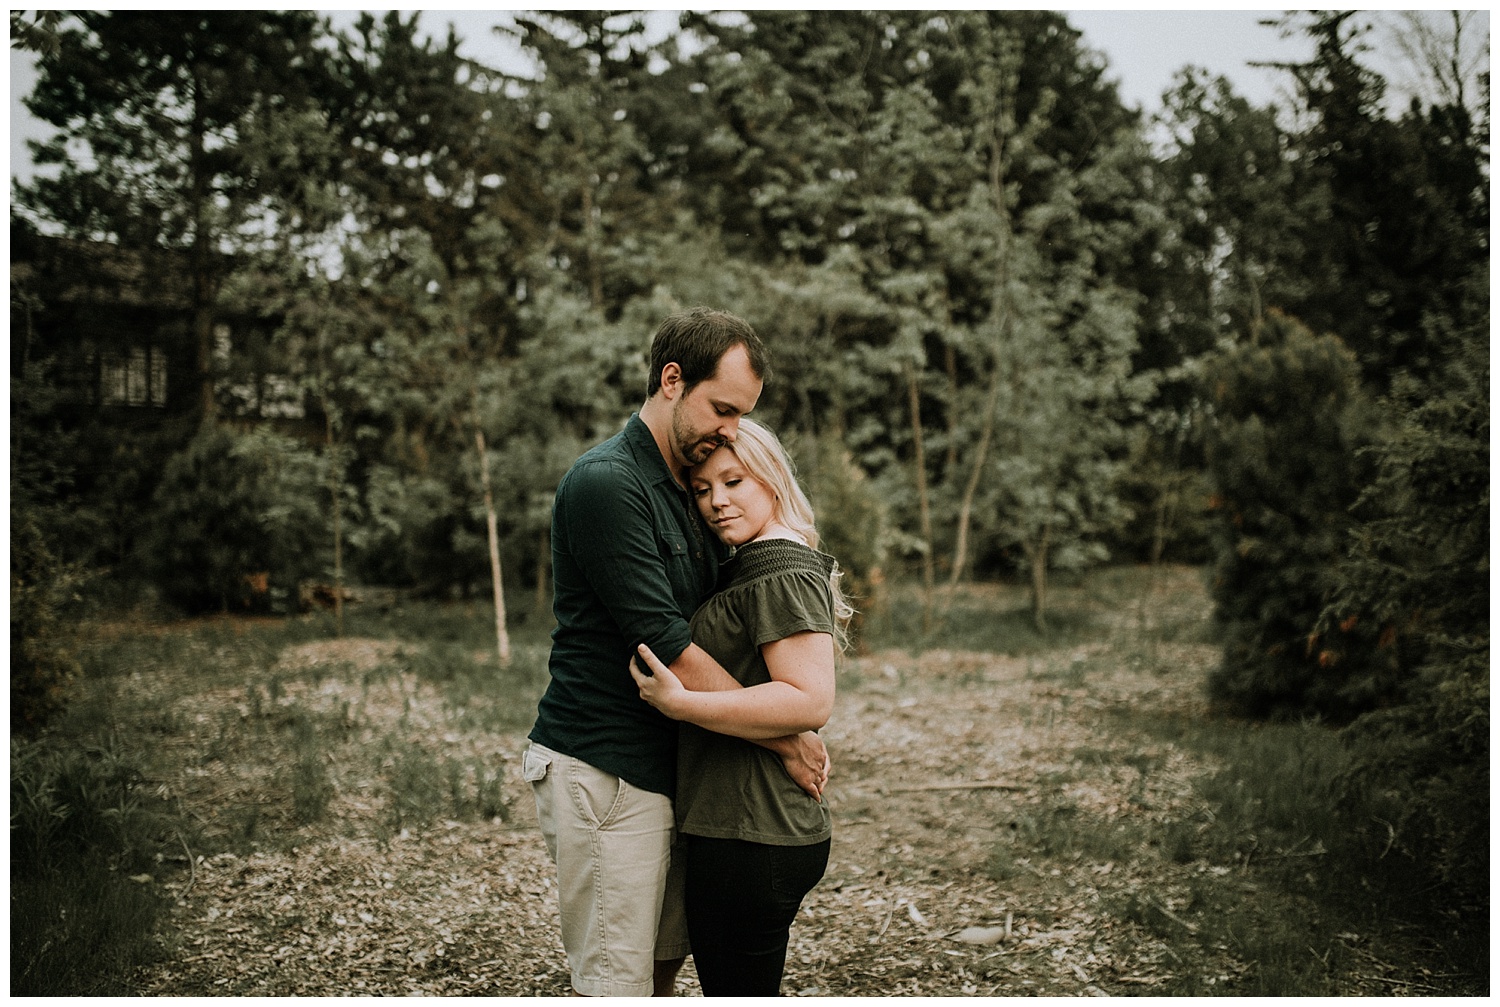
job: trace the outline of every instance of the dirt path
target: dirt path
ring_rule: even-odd
[[[1184,939],[1197,931],[1186,907],[1195,884],[1237,885],[1252,893],[1255,883],[1222,866],[1176,861],[1159,848],[1132,844],[1154,822],[1190,820],[1196,807],[1192,779],[1209,768],[1172,746],[1122,729],[1119,710],[1201,713],[1197,693],[1212,647],[1161,644],[1149,671],[1095,646],[1020,660],[973,653],[879,653],[851,659],[842,672],[840,702],[826,736],[835,757],[835,843],[827,877],[808,899],[794,933],[783,991],[803,995],[1136,995],[1173,991],[1188,972],[1201,990],[1231,992],[1247,967],[1228,952]],[[295,848],[206,858],[172,886],[177,945],[140,980],[146,995],[566,995],[569,986],[557,929],[553,881],[518,767],[524,737],[516,734],[451,739],[507,758],[511,822],[442,822],[379,840],[347,798]],[[433,731],[454,731],[453,716],[429,690],[408,681],[395,684],[403,715],[423,717]],[[1422,993],[1420,981],[1390,980],[1372,964],[1368,983],[1350,979],[1346,994]],[[360,715],[375,718],[398,703],[364,689]],[[334,684],[322,687],[329,704],[344,702]],[[689,966],[681,992],[699,993]]]

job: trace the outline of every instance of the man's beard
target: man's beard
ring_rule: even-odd
[[[697,432],[688,427],[681,414],[680,409],[675,406],[672,415],[672,435],[679,454],[689,466],[697,465],[707,459],[711,453],[724,443],[723,439],[715,435],[700,437]]]

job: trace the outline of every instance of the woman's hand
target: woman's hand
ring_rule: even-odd
[[[661,662],[646,644],[642,643],[637,648],[638,657],[631,659],[630,672],[638,686],[641,698],[659,711],[673,719],[683,719],[675,711],[680,709],[681,700],[688,692],[675,674]],[[649,672],[641,670],[643,661]]]

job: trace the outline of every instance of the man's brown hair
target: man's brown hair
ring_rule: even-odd
[[[705,307],[694,307],[671,315],[664,319],[653,338],[648,379],[648,398],[660,390],[662,370],[669,363],[678,363],[687,392],[697,384],[714,376],[724,352],[737,345],[745,345],[752,371],[764,381],[768,367],[768,356],[764,345],[752,327],[745,321],[730,313]]]

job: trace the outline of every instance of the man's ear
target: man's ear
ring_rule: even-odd
[[[680,392],[682,387],[682,372],[679,364],[675,362],[668,362],[663,368],[661,375],[661,390],[665,393],[664,397],[669,401],[674,400]]]

